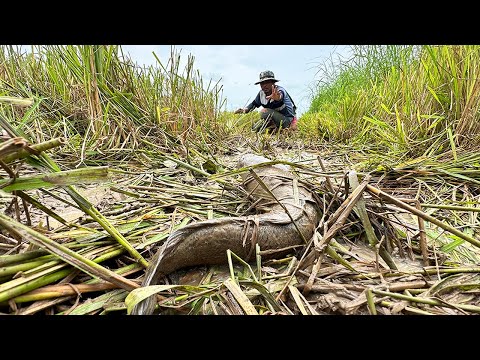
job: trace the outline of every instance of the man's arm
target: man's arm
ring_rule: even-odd
[[[257,107],[253,102],[252,102],[244,108],[240,108],[238,109],[234,112],[235,114],[242,113],[244,114],[249,112],[253,110],[253,109]]]
[[[260,106],[260,96],[261,95],[257,94],[256,98],[249,104],[244,108],[240,108],[238,109],[234,112],[235,114],[242,113],[244,114],[247,113]]]

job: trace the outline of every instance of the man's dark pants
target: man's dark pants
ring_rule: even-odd
[[[275,110],[271,109],[263,108],[260,113],[262,120],[253,125],[253,130],[258,132],[263,131],[268,128],[284,129],[289,127],[293,119],[292,117],[288,117]]]

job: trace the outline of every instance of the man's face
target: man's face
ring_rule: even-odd
[[[266,94],[266,95],[270,95],[272,91],[272,86],[274,85],[274,81],[270,80],[266,80],[268,81],[264,81],[259,84],[261,88]]]

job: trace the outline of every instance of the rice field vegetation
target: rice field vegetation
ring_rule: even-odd
[[[304,127],[310,134],[313,129],[318,137],[349,144],[369,145],[391,155],[397,152],[413,157],[438,155],[450,150],[454,159],[455,152],[460,148],[466,151],[477,149],[480,129],[479,124],[479,106],[480,88],[478,74],[478,69],[480,58],[480,47],[473,45],[411,45],[407,46],[391,45],[387,46],[373,45],[371,46],[352,46],[352,57],[342,62],[334,70],[325,63],[319,70],[322,75],[322,80],[318,85],[308,112],[303,118]]]
[[[67,147],[62,150],[66,153],[74,153],[79,155],[78,163],[90,162],[96,159],[130,159],[145,151],[153,149],[142,140],[151,138],[162,149],[169,150],[185,144],[187,138],[208,138],[212,131],[222,133],[217,119],[221,105],[222,88],[218,84],[204,83],[197,70],[193,68],[194,58],[190,55],[184,69],[179,69],[180,55],[173,50],[168,63],[156,66],[142,67],[135,63],[124,54],[120,46],[88,46],[32,46],[29,52],[19,47],[0,46],[0,91],[1,115],[24,132],[28,140],[40,143],[46,139],[62,137],[68,139]]]
[[[476,314],[480,312],[480,226],[479,83],[480,45],[382,45],[352,46],[352,57],[335,64],[326,62],[319,67],[320,80],[313,93],[310,108],[298,121],[298,131],[256,134],[250,129],[259,116],[256,112],[240,115],[225,110],[222,83],[204,82],[191,54],[182,68],[180,56],[173,47],[168,62],[163,64],[153,52],[157,64],[148,67],[134,63],[119,45],[37,45],[27,48],[1,45],[0,54],[0,314],[95,315],[128,315],[138,300],[154,293],[159,314],[289,315],[350,314]],[[229,250],[224,265],[206,265],[172,272],[162,284],[141,287],[146,268],[169,235],[191,223],[231,216],[254,216],[255,208],[242,186],[241,173],[255,168],[236,169],[239,155],[249,152],[264,155],[277,164],[288,165],[302,184],[312,190],[322,216],[313,237],[283,257],[265,261],[263,248],[254,247],[253,261],[247,263]]]

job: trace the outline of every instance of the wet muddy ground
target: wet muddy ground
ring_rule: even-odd
[[[235,295],[228,280],[234,273],[243,292],[259,314],[469,314],[478,312],[479,300],[477,294],[479,280],[474,263],[451,258],[433,245],[429,247],[430,266],[425,266],[414,234],[418,229],[416,217],[399,211],[396,218],[402,220],[412,234],[400,242],[400,248],[392,242],[391,254],[398,269],[392,270],[366,240],[356,219],[347,222],[329,245],[335,251],[318,255],[307,265],[299,267],[305,248],[298,249],[282,259],[262,261],[259,269],[255,261],[250,268],[236,262],[230,267],[226,265],[198,266],[176,271],[165,278],[165,285],[178,285],[177,288],[158,292],[161,296],[159,312],[167,314],[243,314],[242,298]],[[108,182],[76,186],[80,193],[116,226],[127,230],[122,231],[148,261],[168,234],[183,221],[192,222],[244,212],[248,207],[247,203],[231,205],[229,201],[242,200],[239,194],[223,190],[214,182],[193,175],[174,162],[165,160],[153,169],[131,168],[131,174],[114,174]],[[130,292],[120,289],[79,293],[49,300],[51,304],[39,306],[38,301],[12,303],[0,309],[1,313],[15,313],[126,314],[125,299]],[[40,190],[29,191],[30,195],[68,221],[101,233],[103,229],[74,205],[73,201],[60,189],[50,189],[48,193]],[[350,164],[339,157],[318,152],[297,152],[293,149],[278,148],[269,152],[272,157],[302,164],[317,172],[322,172],[318,157],[322,158],[327,171],[332,174],[345,173]],[[28,205],[31,227],[64,243],[76,241],[68,228],[33,206]],[[2,254],[16,254],[36,249],[26,241],[11,239],[3,242]],[[240,143],[235,152],[218,158],[218,164],[228,171],[232,170],[239,157],[250,149]],[[132,258],[124,254],[115,259],[108,260],[103,264],[113,270],[132,263]],[[304,173],[300,175],[320,188],[324,186],[325,178],[311,173]],[[72,284],[82,284],[90,278],[81,273],[65,280]],[[144,271],[138,267],[128,277],[141,284]],[[21,222],[28,222],[20,200],[18,206]],[[451,275],[447,270],[469,267],[470,271],[460,271]],[[331,178],[336,187],[341,187],[341,176]],[[240,184],[237,177],[229,177],[230,184]],[[15,218],[15,207],[11,206],[10,215]],[[0,287],[11,280],[5,276]],[[130,192],[127,196],[117,189]],[[379,216],[373,210],[369,216]],[[258,277],[252,279],[252,271]],[[389,208],[391,212],[399,209]]]

